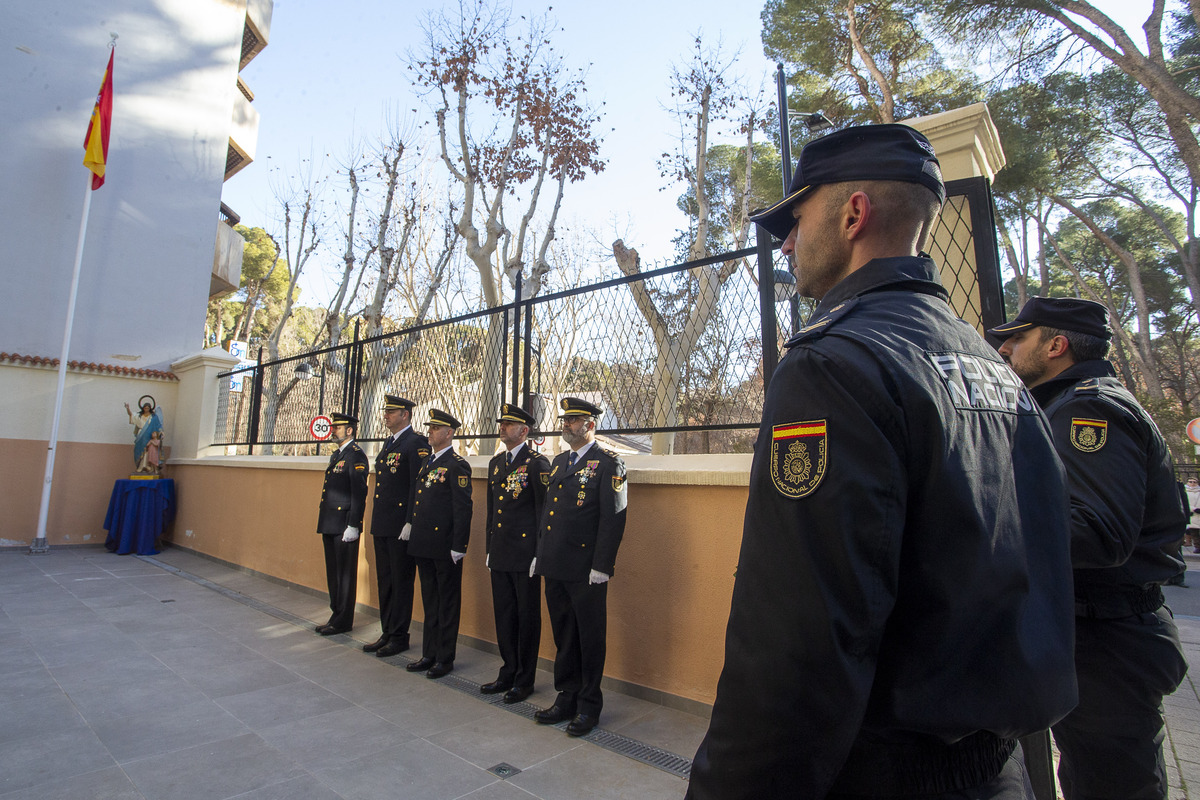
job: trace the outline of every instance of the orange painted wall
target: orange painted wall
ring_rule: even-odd
[[[131,445],[60,442],[56,450],[54,479],[47,525],[47,542],[51,545],[103,544],[106,535],[103,525],[115,479],[128,477],[133,468]],[[0,494],[0,546],[29,545],[36,536],[47,451],[47,440],[0,439],[0,485],[5,488]]]
[[[639,484],[631,480],[627,526],[609,595],[607,676],[682,698],[710,705],[715,695],[747,493],[746,487]],[[322,548],[315,526],[323,472],[314,470],[178,465],[167,470],[177,481],[178,515],[168,539],[181,546],[288,581],[321,590],[325,588]],[[484,563],[483,535],[485,482],[473,480],[474,513],[471,542],[464,565],[461,634],[495,642],[489,575]],[[359,602],[377,608],[372,547],[367,540],[360,549]],[[555,652],[545,609],[541,657],[552,659]],[[422,618],[419,589],[416,593],[416,618]]]

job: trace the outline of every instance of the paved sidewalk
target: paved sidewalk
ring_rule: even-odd
[[[476,692],[473,686],[495,678],[499,657],[461,646],[454,674],[438,682],[402,669],[420,645],[401,656],[382,660],[361,652],[360,644],[378,636],[378,619],[360,619],[352,636],[320,637],[310,629],[329,615],[324,598],[243,573],[175,548],[150,558],[116,556],[100,550],[55,550],[47,555],[0,552],[0,796],[6,800],[254,799],[309,800],[368,798],[507,800],[601,798],[682,798],[687,785],[681,776],[606,749],[635,747],[644,757],[691,756],[707,725],[701,718],[607,691],[602,727],[582,739],[568,737],[560,726],[543,726]],[[553,701],[550,675],[539,672],[537,692],[523,708],[526,714]]]
[[[362,653],[358,645],[378,636],[378,619],[360,617],[353,635],[321,638],[310,627],[328,616],[325,598],[173,548],[154,558],[115,556],[98,549],[57,550],[35,557],[20,551],[0,552],[0,794],[2,800],[155,799],[335,800],[339,798],[553,800],[682,798],[686,785],[682,777],[707,725],[704,719],[607,691],[602,728],[579,740],[529,720],[533,708],[551,704],[550,674],[539,672],[537,693],[515,710],[476,693],[477,685],[495,678],[499,657],[461,646],[455,672],[447,680],[431,681],[401,668],[420,648],[385,661]],[[1168,726],[1166,753],[1173,800],[1200,796],[1200,693],[1191,675],[1166,703]],[[1167,587],[1190,664],[1200,664],[1200,612],[1199,577],[1195,588]]]

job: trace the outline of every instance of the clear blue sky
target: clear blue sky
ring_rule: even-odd
[[[621,235],[650,262],[670,258],[672,236],[686,223],[674,206],[681,187],[666,188],[655,164],[661,153],[673,149],[678,131],[674,118],[664,108],[671,65],[688,59],[697,31],[709,42],[721,37],[725,52],[741,51],[737,70],[754,89],[761,85],[773,97],[773,65],[761,55],[759,3],[740,4],[722,0],[612,0],[603,4],[570,2],[549,11],[561,26],[553,41],[570,65],[588,69],[589,96],[594,104],[605,103],[603,157],[609,161],[606,171],[568,188],[560,223],[589,225],[605,243]],[[429,8],[453,7],[454,3],[431,0],[355,0],[334,4],[312,0],[276,0],[268,47],[242,73],[254,95],[261,122],[255,162],[224,184],[223,200],[249,225],[268,227],[273,202],[271,183],[312,153],[317,161],[344,153],[352,137],[379,134],[388,114],[410,122],[428,118],[428,112],[411,91],[405,52],[422,44],[421,22]],[[1136,31],[1151,6],[1149,0],[1104,0],[1094,3]],[[544,12],[547,5],[514,0],[514,14]],[[307,281],[305,304],[323,302],[320,286]]]

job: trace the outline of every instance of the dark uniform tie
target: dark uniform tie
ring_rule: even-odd
[[[511,451],[506,452],[506,465],[511,466],[513,459],[513,455]]]
[[[577,453],[573,450],[569,455],[568,462],[569,466],[573,466],[577,459]]]

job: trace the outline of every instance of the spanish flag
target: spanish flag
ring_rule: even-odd
[[[92,184],[93,191],[99,188],[104,184],[111,122],[113,95],[112,75],[115,47],[111,53],[107,68],[99,91],[85,138],[85,155],[82,164],[93,173]]]

